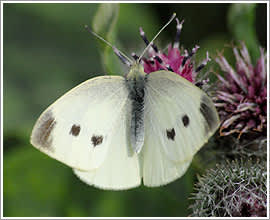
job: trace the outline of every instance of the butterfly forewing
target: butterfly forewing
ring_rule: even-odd
[[[108,149],[113,141],[115,143],[112,130],[115,129],[116,124],[121,119],[121,115],[128,99],[124,78],[119,76],[102,76],[86,81],[65,94],[45,110],[37,121],[32,132],[31,139],[31,143],[41,151],[58,160],[74,168],[82,170],[90,170],[98,168],[103,162],[108,155]]]
[[[199,150],[208,139],[216,130],[219,124],[219,119],[217,113],[213,104],[209,97],[201,90],[183,78],[171,72],[165,71],[160,71],[149,74],[146,86],[145,107],[145,124],[146,136],[143,153],[144,162],[143,169],[143,175],[144,183],[151,185],[161,185],[170,182],[184,174],[195,153]]]

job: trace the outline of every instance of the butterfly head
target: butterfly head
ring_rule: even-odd
[[[129,73],[126,75],[126,79],[129,80],[138,80],[138,79],[143,77],[143,79],[146,75],[145,71],[144,73],[144,68],[142,64],[136,61],[137,62],[135,62],[131,65]]]

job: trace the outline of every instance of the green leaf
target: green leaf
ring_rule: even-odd
[[[116,29],[115,27],[118,19],[119,9],[119,5],[117,4],[100,4],[100,5],[94,17],[92,25],[95,32],[104,38],[109,42],[112,44],[114,44],[116,36]],[[113,52],[112,48],[107,45],[103,42],[102,42],[98,39],[97,39],[100,46],[101,50],[102,61],[106,71],[110,74],[117,74],[121,73],[121,64],[119,60],[115,54]]]
[[[259,57],[259,42],[256,35],[255,24],[255,16],[256,4],[237,3],[239,4],[232,4],[229,10],[228,15],[228,20],[229,28],[236,40],[240,40],[245,42],[247,47],[249,50],[253,61]]]

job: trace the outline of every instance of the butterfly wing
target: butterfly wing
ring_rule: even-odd
[[[128,92],[125,85],[125,78],[118,76],[101,76],[87,81],[76,87],[61,97],[44,111],[37,121],[32,131],[31,140],[32,145],[41,151],[73,168],[86,171],[97,169],[103,163],[109,152],[114,150],[114,148],[118,148],[117,137],[113,131],[118,127],[120,127],[119,122],[124,123],[121,118],[122,114],[129,111],[128,104]],[[126,137],[124,135],[121,145],[123,152],[128,147]]]
[[[165,71],[160,71],[149,74],[146,87],[145,104],[145,140],[143,148],[143,176],[144,184],[148,186],[154,186],[163,185],[170,182],[183,175],[191,162],[194,155],[204,144],[208,139],[215,132],[219,125],[219,118],[211,99],[201,90],[185,79],[171,72]]]
[[[130,143],[130,115],[127,115],[126,112],[122,112],[121,117],[113,130],[111,135],[115,138],[112,139],[111,145],[108,149],[108,155],[98,169],[86,172],[74,169],[75,174],[83,181],[90,185],[93,185],[99,188],[105,189],[122,190],[132,188],[141,185],[141,179],[138,156],[133,150]],[[128,107],[124,109],[126,110]]]

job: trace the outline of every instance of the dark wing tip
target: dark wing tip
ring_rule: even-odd
[[[55,127],[56,123],[57,123],[55,119],[51,110],[47,110],[44,114],[43,113],[36,123],[32,132],[31,139],[31,143],[36,147],[44,148],[45,149],[52,150],[51,147],[53,139],[51,135],[52,132]]]
[[[205,120],[205,127],[206,133],[212,132],[210,133],[212,133],[218,128],[219,124],[219,119],[218,114],[213,103],[211,99],[205,95],[204,94],[201,98],[200,105],[200,109],[199,109]]]

